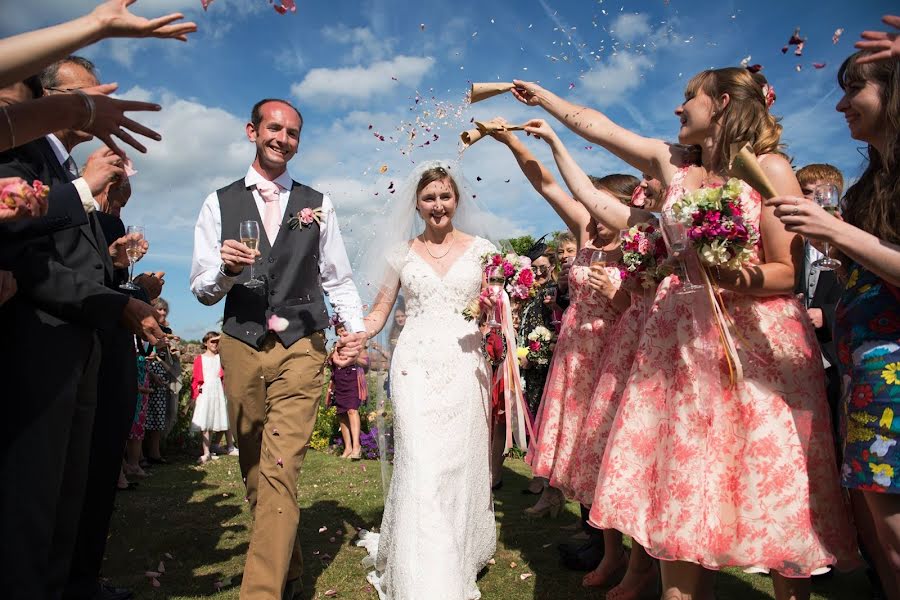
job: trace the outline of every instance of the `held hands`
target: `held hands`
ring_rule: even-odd
[[[774,215],[781,220],[788,232],[797,233],[809,239],[834,242],[838,229],[842,223],[841,219],[828,213],[816,203],[803,197],[789,196],[778,196],[765,201],[765,205],[775,207]]]
[[[245,267],[254,263],[256,259],[261,253],[257,250],[252,250],[244,244],[235,240],[225,240],[220,251],[222,261],[228,271],[235,274],[241,273]]]
[[[897,60],[900,56],[900,35],[896,33],[873,31],[864,31],[860,36],[864,39],[855,43],[855,47],[860,50],[870,51],[872,54],[858,58],[856,62],[860,64],[864,64],[882,61]],[[900,16],[886,15],[882,19],[883,23],[896,29],[900,30]]]
[[[108,0],[95,8],[88,16],[97,22],[101,37],[123,37],[138,38],[147,37],[176,39],[182,41],[187,41],[187,34],[197,31],[197,26],[194,22],[178,23],[172,24],[184,18],[182,13],[172,13],[152,20],[134,15],[128,11],[128,7],[134,4],[137,0]]]
[[[147,252],[149,248],[149,243],[140,234],[132,233],[121,237],[114,241],[109,247],[109,253],[111,257],[114,268],[128,268],[130,264],[127,254],[127,250],[132,242],[138,242],[136,247],[140,250],[140,255],[135,262],[143,257]]]
[[[335,346],[335,350],[332,356],[332,362],[338,367],[343,367],[351,365],[355,362],[361,351],[368,337],[365,332],[360,332],[356,333],[346,333],[339,338]]]

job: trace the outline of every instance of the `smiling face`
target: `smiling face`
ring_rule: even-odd
[[[643,189],[644,195],[644,203],[643,208],[652,211],[658,210],[663,199],[663,186],[661,182],[649,175],[644,174],[639,186]]]
[[[711,134],[713,127],[713,114],[716,109],[713,99],[699,88],[694,91],[686,92],[684,102],[675,109],[675,115],[679,117],[681,125],[678,135],[679,142],[688,145],[697,145],[702,144],[703,140]]]
[[[295,155],[299,146],[301,123],[300,115],[290,106],[278,101],[264,103],[260,108],[261,121],[258,126],[248,123],[246,127],[247,136],[256,146],[256,160],[254,164],[259,170],[276,176],[285,171],[288,163]]]
[[[567,258],[571,258],[576,256],[577,252],[577,246],[575,242],[570,242],[566,241],[566,242],[560,244],[557,249],[557,262],[559,263],[564,262]]]
[[[548,257],[543,255],[532,261],[532,269],[535,275],[535,281],[538,286],[542,286],[546,284],[549,279],[551,271],[551,265]]]
[[[397,308],[394,313],[394,320],[397,326],[401,327],[401,328],[405,326],[406,320],[407,318],[405,310],[401,309],[402,308]]]
[[[883,85],[879,82],[857,78],[853,78],[846,81],[844,94],[835,109],[844,114],[851,135],[854,139],[878,146],[882,139],[885,131],[886,119],[883,101]]]
[[[458,201],[456,190],[449,176],[431,182],[421,188],[417,194],[417,211],[428,227],[436,229],[444,229],[450,226],[457,207]]]

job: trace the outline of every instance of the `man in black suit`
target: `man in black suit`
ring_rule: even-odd
[[[7,403],[4,418],[0,424],[0,474],[5,482],[0,488],[0,560],[5,566],[0,581],[5,598],[59,598],[67,578],[84,493],[97,392],[97,377],[101,351],[96,331],[123,327],[155,343],[163,337],[151,306],[111,289],[113,268],[108,245],[92,211],[85,216],[86,223],[39,237],[3,244],[3,266],[13,271],[19,288],[17,295],[0,308],[0,324],[9,341],[0,346],[2,373],[14,402]],[[64,158],[46,137],[0,154],[0,177],[17,176],[29,181],[38,179],[54,188],[72,186],[86,209],[93,208],[93,196],[123,171],[113,158],[95,165],[80,178],[63,166],[68,154]]]

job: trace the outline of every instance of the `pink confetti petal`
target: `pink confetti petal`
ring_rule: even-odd
[[[283,468],[284,464],[282,458],[279,457],[276,461],[276,464],[281,467]]]
[[[839,42],[840,38],[844,31],[844,29],[842,28],[837,28],[832,36],[832,40],[833,44],[837,44]]]
[[[201,0],[201,5],[204,11],[208,10],[208,6],[215,0]]]
[[[268,329],[276,333],[285,331],[289,325],[288,320],[274,314],[269,317],[267,324]]]
[[[318,531],[319,533],[323,533],[327,531],[328,530],[327,526],[321,526]]]
[[[161,585],[158,579],[154,578],[152,578],[151,581],[151,583],[154,588],[158,588],[162,586]]]
[[[532,573],[521,573],[519,577],[522,581],[526,580],[533,576]]]
[[[569,87],[570,90],[574,89],[576,86],[574,82],[570,82]]]
[[[811,64],[816,69],[821,69],[825,67],[827,63],[823,63],[817,62]]]
[[[164,561],[160,561],[158,565],[157,570],[159,573],[163,574],[166,572],[165,567]]]
[[[333,597],[338,595],[338,591],[335,589],[330,589],[326,591],[325,590],[324,595],[326,597]]]

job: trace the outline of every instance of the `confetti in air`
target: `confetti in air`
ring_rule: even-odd
[[[835,45],[839,42],[840,38],[844,31],[843,27],[836,29],[832,37],[832,41]]]
[[[826,65],[826,63],[822,62],[815,62],[811,65],[816,69],[821,69],[825,67]]]
[[[800,27],[794,29],[794,31],[786,45],[781,48],[782,53],[786,54],[791,46],[796,46],[794,53],[797,56],[801,56],[806,39],[800,37]]]

